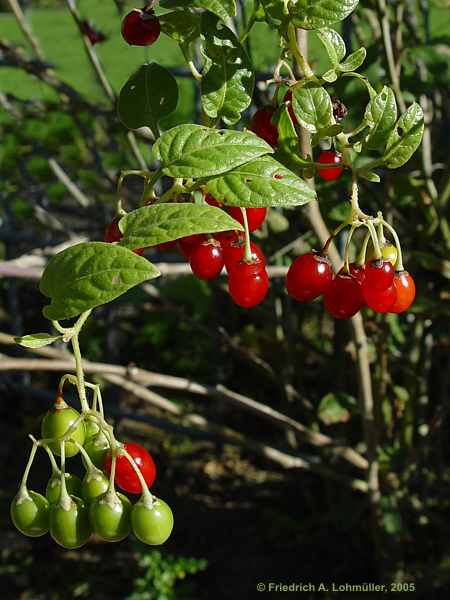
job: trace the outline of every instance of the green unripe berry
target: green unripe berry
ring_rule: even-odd
[[[24,490],[18,492],[11,504],[10,509],[10,513],[11,519],[16,528],[23,534],[30,537],[39,537],[47,533],[49,529],[49,503],[45,497],[35,491]]]
[[[41,430],[41,434],[43,438],[52,438],[56,441],[49,442],[48,446],[55,454],[60,455],[61,446],[58,441],[67,433],[69,429],[80,417],[78,411],[69,406],[62,400],[58,399],[54,409],[47,412],[42,421]],[[85,427],[83,421],[80,421],[74,429],[70,433],[70,438],[83,446],[85,439]],[[75,443],[68,441],[65,444],[65,454],[67,458],[76,455],[79,451]]]
[[[51,504],[59,502],[61,491],[61,478],[60,474],[54,474],[49,480],[47,484],[46,491],[46,497]],[[66,488],[69,495],[73,495],[78,496],[81,490],[81,480],[76,476],[70,473],[66,472],[65,477]]]

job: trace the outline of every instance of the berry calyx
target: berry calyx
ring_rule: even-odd
[[[368,307],[375,311],[375,312],[382,313],[390,312],[395,304],[397,294],[395,286],[393,284],[389,287],[382,290],[378,290],[372,287],[368,287],[364,285],[362,287],[364,299]]]
[[[361,287],[355,277],[345,273],[339,273],[332,282],[328,290],[325,295],[325,306],[328,312],[336,319],[348,319],[355,315],[360,310],[364,304],[364,299],[362,294]]]
[[[252,232],[260,228],[264,222],[267,214],[267,208],[247,208],[246,211],[249,231]],[[240,207],[228,207],[227,210],[231,217],[243,225],[244,225],[244,218]]]
[[[123,490],[130,493],[139,493],[143,490],[138,477],[135,472],[127,457],[119,450],[116,460],[115,483]],[[124,443],[124,450],[130,455],[134,462],[141,472],[148,487],[151,487],[156,477],[156,466],[151,456],[145,448],[135,443]],[[104,467],[106,472],[110,475],[112,460],[110,451],[106,458]]]
[[[152,11],[147,12],[139,9],[134,9],[125,16],[122,22],[121,32],[124,39],[128,44],[139,46],[148,46],[153,44],[160,36],[161,28],[159,19],[155,17]]]
[[[394,267],[396,263],[398,255],[397,247],[390,243],[386,243],[379,246],[382,254],[382,258],[387,261],[391,262]],[[373,245],[367,255],[367,261],[375,260],[375,251]]]
[[[250,121],[249,129],[265,141],[272,146],[276,146],[278,143],[278,138],[279,136],[277,127],[272,123],[272,119],[275,109],[269,105],[257,110]]]
[[[312,300],[325,293],[332,283],[333,274],[331,264],[328,258],[316,253],[310,252],[295,259],[291,265],[286,276],[285,285],[289,295],[298,301],[307,301]]]
[[[245,241],[242,237],[236,236],[234,241],[225,246],[223,252],[225,268],[229,274],[237,264],[244,260],[245,254]],[[252,242],[250,243],[251,253],[251,262],[254,264],[259,263],[262,269],[265,266],[266,262],[265,256],[260,247],[256,244]]]
[[[388,260],[380,260],[372,261],[366,264],[365,271],[365,275],[363,284],[363,288],[378,291],[382,291],[392,286],[395,272],[392,263]]]
[[[416,293],[416,288],[414,280],[410,274],[406,271],[400,271],[395,273],[393,284],[396,291],[396,299],[393,305],[390,309],[390,312],[395,313],[401,313],[406,311],[413,303]]]
[[[359,265],[356,263],[350,263],[349,266],[349,273],[360,285],[363,283],[365,275],[365,265]],[[345,268],[344,266],[339,272],[339,274],[343,274],[346,273]]]
[[[326,181],[333,181],[339,178],[342,174],[344,170],[342,166],[332,167],[318,168],[318,174],[320,178]],[[318,163],[325,164],[342,164],[342,159],[341,154],[334,151],[322,151],[318,158]]]
[[[217,240],[212,239],[203,242],[193,247],[190,256],[190,264],[192,271],[198,278],[208,280],[216,278],[222,270],[224,265],[224,259],[222,247]]]
[[[234,302],[238,305],[244,308],[251,308],[261,303],[266,296],[269,288],[269,280],[266,270],[258,263],[248,263],[241,261],[235,265],[230,274],[228,283],[229,287],[229,292]]]

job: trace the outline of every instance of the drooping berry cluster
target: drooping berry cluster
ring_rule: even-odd
[[[360,264],[351,262],[346,270],[345,266],[334,276],[330,261],[325,254],[310,252],[297,258],[290,267],[286,277],[286,288],[290,296],[299,301],[309,301],[324,295],[324,303],[328,312],[336,319],[349,319],[365,306],[379,313],[403,313],[410,307],[415,297],[415,285],[412,276],[403,269],[396,271],[394,267],[397,256],[397,251],[393,262],[385,257],[397,249],[387,244],[383,257],[377,260],[370,259]]]
[[[91,409],[83,410],[81,414],[65,402],[59,393],[55,405],[43,418],[41,428],[42,439],[33,441],[32,451],[18,492],[11,504],[10,512],[13,523],[20,532],[31,537],[39,537],[49,532],[54,541],[63,547],[71,549],[78,548],[85,544],[93,534],[106,541],[122,541],[132,532],[143,544],[158,545],[164,543],[170,535],[173,527],[173,516],[170,507],[163,501],[153,496],[149,490],[156,478],[156,467],[150,454],[140,445],[133,443],[121,444],[115,439],[112,428],[104,419],[100,399],[100,411],[96,410],[96,399]],[[38,446],[46,449],[52,468],[52,474],[46,486],[45,496],[27,488],[28,475]],[[82,480],[66,470],[66,459],[74,456],[80,453],[85,472]],[[134,506],[126,495],[115,490],[115,485],[130,494],[142,494]],[[55,455],[60,457],[60,466],[57,465]]]

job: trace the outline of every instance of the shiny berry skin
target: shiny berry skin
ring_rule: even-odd
[[[110,243],[118,242],[122,239],[123,235],[119,228],[119,222],[121,217],[115,217],[111,223],[107,227],[105,231],[104,241]]]
[[[123,490],[130,493],[140,493],[142,489],[139,479],[130,463],[125,455],[121,454],[119,449],[116,461],[115,483]],[[129,442],[124,444],[124,449],[130,455],[141,472],[148,487],[154,483],[156,476],[156,467],[154,462],[147,450],[138,444]],[[105,461],[104,469],[109,475],[111,471],[111,453],[108,454]]]
[[[261,303],[266,296],[269,288],[269,279],[266,271],[259,263],[249,264],[242,261],[234,266],[230,274],[228,283],[230,295],[235,303],[244,308],[251,308]]]
[[[352,277],[360,284],[364,281],[365,273],[365,265],[358,265],[355,263],[350,263],[349,266],[349,272]],[[339,271],[339,274],[344,274],[345,272],[345,267],[341,267],[343,268]]]
[[[289,114],[294,125],[296,127],[299,123],[294,111],[292,104],[292,90],[288,90],[284,98],[284,103],[288,102],[290,103],[288,108]]]
[[[310,301],[325,293],[331,285],[333,274],[331,264],[328,258],[312,252],[309,252],[295,259],[291,265],[286,276],[285,286],[289,295],[298,301]]]
[[[90,504],[89,511],[90,522],[94,533],[106,541],[115,542],[125,539],[131,531],[131,515],[132,505],[129,499],[123,494],[109,491],[98,497]]]
[[[243,261],[245,253],[245,239],[236,236],[236,240],[225,246],[223,251],[225,268],[229,274],[237,264]],[[251,254],[252,263],[260,263],[261,268],[265,267],[266,261],[265,256],[261,249],[257,244],[250,242]]]
[[[10,509],[10,517],[15,527],[24,535],[31,537],[39,537],[45,535],[49,529],[49,503],[47,499],[39,493],[28,490],[24,490],[18,492],[11,504]]]
[[[80,413],[62,401],[55,406],[55,408],[47,412],[42,421],[41,426],[41,434],[43,438],[54,438],[55,441],[49,442],[49,446],[52,451],[59,456],[61,451],[61,445],[58,440],[62,438],[73,424],[80,419]],[[79,421],[76,427],[70,434],[71,439],[83,445],[85,440],[85,427],[83,421]],[[71,441],[65,441],[65,455],[67,458],[76,455],[79,451],[78,447]]]
[[[82,499],[75,496],[71,496],[69,506],[64,506],[59,503],[50,505],[50,534],[54,541],[63,547],[69,549],[75,549],[85,545],[91,534],[91,528],[89,518],[88,506]]]
[[[278,143],[278,138],[279,136],[277,127],[272,122],[272,118],[275,110],[272,106],[268,105],[256,111],[250,122],[249,129],[265,141],[272,146],[276,146]]]
[[[155,498],[152,505],[148,505],[142,497],[133,507],[131,514],[132,529],[135,536],[142,542],[149,545],[162,545],[169,537],[173,528],[174,521],[172,512],[169,506],[162,500]]]
[[[106,493],[109,487],[109,479],[105,476],[103,472],[98,469],[92,469],[87,471],[83,479],[81,486],[81,496],[86,502],[90,503],[90,502]]]
[[[252,232],[260,228],[264,222],[267,214],[267,208],[247,208],[246,211],[249,231]],[[244,218],[240,207],[228,207],[227,210],[231,217],[243,225],[244,225]]]
[[[224,232],[214,234],[215,240],[216,239],[220,242],[223,249],[228,245],[241,241],[245,240],[245,236],[243,232],[239,231],[228,231]]]
[[[364,301],[360,285],[356,279],[352,276],[344,273],[339,273],[334,279],[325,295],[325,306],[328,312],[335,318],[340,320],[344,319],[348,319],[355,315],[364,305]]]
[[[98,434],[91,438],[84,444],[84,448],[94,465],[98,468],[103,468],[107,454],[110,449],[110,445],[108,440],[102,431],[98,433]]]
[[[161,30],[159,19],[152,14],[143,11],[138,9],[134,9],[125,16],[122,22],[121,32],[124,39],[128,44],[139,46],[147,46],[151,45],[159,38]]]
[[[329,167],[325,168],[318,168],[318,174],[320,178],[326,181],[333,181],[337,179],[343,174],[344,168],[342,167]],[[318,158],[318,163],[325,164],[341,164],[342,160],[340,154],[334,151],[322,151]]]
[[[179,247],[182,253],[187,260],[189,260],[192,251],[194,247],[198,245],[206,239],[204,234],[194,234],[192,235],[183,237],[178,240]]]
[[[380,247],[382,254],[382,258],[387,261],[391,262],[394,267],[396,263],[398,254],[396,247],[392,244],[385,244]],[[375,260],[375,251],[372,245],[372,247],[368,253],[366,259],[367,262]]]
[[[373,288],[362,286],[364,299],[368,307],[375,311],[375,312],[382,313],[390,312],[396,301],[397,294],[395,286],[393,285],[383,290],[377,290]]]
[[[394,305],[390,308],[390,312],[395,313],[401,313],[407,310],[412,304],[414,300],[416,292],[415,282],[411,275],[406,271],[401,271],[395,273],[393,284],[396,290],[397,296]]]
[[[364,288],[371,289],[378,291],[382,291],[392,286],[395,272],[393,265],[389,260],[381,260],[377,261],[373,261],[366,263],[365,270],[365,275],[363,285]]]
[[[45,494],[47,499],[51,504],[56,503],[59,501],[61,493],[61,478],[60,474],[54,474],[48,481]],[[67,472],[65,472],[65,480],[67,492],[71,495],[79,496],[81,491],[81,480],[77,476]]]
[[[192,271],[198,278],[208,280],[216,278],[222,270],[224,265],[224,257],[222,248],[220,244],[217,240],[208,240],[196,245],[192,250],[190,256],[190,264]]]

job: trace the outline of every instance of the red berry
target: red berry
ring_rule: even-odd
[[[213,235],[221,244],[223,249],[228,245],[239,241],[240,240],[244,240],[244,233],[239,231],[227,231],[225,232],[221,232]]]
[[[121,217],[115,217],[111,223],[106,227],[104,241],[110,243],[118,242],[122,239],[123,235],[119,228],[118,224]]]
[[[296,127],[299,123],[294,111],[292,104],[292,90],[288,90],[284,98],[285,103],[289,102],[290,103],[288,107],[289,114],[294,125]]]
[[[224,262],[227,272],[230,273],[236,266],[236,265],[244,260],[245,252],[245,240],[240,237],[236,237],[236,239],[224,247]],[[259,264],[260,268],[263,269],[266,263],[265,256],[261,249],[257,244],[250,242],[251,254],[251,262],[256,265]]]
[[[187,260],[189,260],[191,252],[192,252],[193,248],[205,240],[205,236],[202,234],[194,234],[189,236],[186,236],[178,240],[178,243],[181,251]]]
[[[401,313],[407,310],[412,304],[414,300],[416,292],[415,282],[411,275],[406,271],[400,271],[395,274],[393,284],[396,290],[397,296],[394,305],[390,308],[390,312],[397,313]]]
[[[173,249],[177,244],[177,242],[175,241],[171,241],[162,243],[156,245],[155,248],[156,249],[163,252]]]
[[[120,449],[116,459],[115,482],[122,490],[131,493],[138,493],[142,492],[142,487],[138,477],[128,459],[125,455],[120,454]],[[148,487],[151,487],[155,480],[156,474],[156,466],[151,456],[146,449],[138,444],[128,442],[124,444],[124,449],[132,458],[137,467],[141,472]],[[104,470],[110,475],[112,460],[110,451],[105,460]]]
[[[190,265],[193,272],[198,278],[207,280],[216,278],[220,273],[224,265],[224,260],[223,251],[219,242],[215,240],[207,240],[193,247],[190,256]]]
[[[267,212],[267,208],[247,208],[246,211],[249,231],[252,232],[260,228],[264,222],[266,217]],[[239,207],[228,207],[227,210],[231,217],[243,225],[244,224],[244,220],[241,208]]]
[[[244,308],[251,308],[261,303],[266,296],[269,288],[269,280],[266,270],[262,269],[259,263],[255,264],[251,263],[239,262],[230,273],[228,282],[230,295],[235,303]]]
[[[389,260],[375,260],[366,264],[365,269],[365,275],[363,285],[364,288],[371,289],[378,291],[382,291],[392,286],[395,272],[393,265]]]
[[[209,194],[208,193],[205,197],[205,199],[206,203],[214,207],[222,208],[223,204],[223,203],[219,201],[214,198]]]
[[[275,108],[269,105],[256,111],[250,122],[249,129],[272,146],[276,146],[278,143],[278,128],[272,123],[272,119]]]
[[[289,268],[286,278],[285,284],[288,294],[295,299],[299,301],[309,301],[321,295],[326,292],[331,284],[333,275],[331,264],[328,258],[312,252],[310,252],[296,258]]]
[[[365,265],[358,265],[355,263],[350,263],[349,266],[349,272],[352,277],[360,284],[362,284],[364,280],[365,274]],[[339,274],[344,274],[345,272],[345,267],[341,267],[343,268],[339,271]]]
[[[348,319],[355,315],[362,307],[364,303],[361,287],[357,280],[353,276],[340,272],[332,282],[328,290],[325,295],[325,307],[330,314],[337,319]]]
[[[124,39],[129,45],[146,46],[153,44],[158,38],[160,36],[161,28],[159,19],[155,17],[152,13],[143,11],[138,9],[134,9],[123,18],[121,31]]]
[[[319,168],[318,173],[321,178],[326,181],[332,181],[338,179],[344,171],[344,167],[328,167],[326,168]],[[334,151],[324,151],[320,153],[318,158],[318,162],[322,164],[341,164],[342,160],[340,154]]]
[[[374,288],[367,287],[363,285],[362,287],[364,300],[369,308],[379,313],[385,313],[391,311],[396,301],[397,294],[395,286],[393,285],[383,290],[378,290]]]

